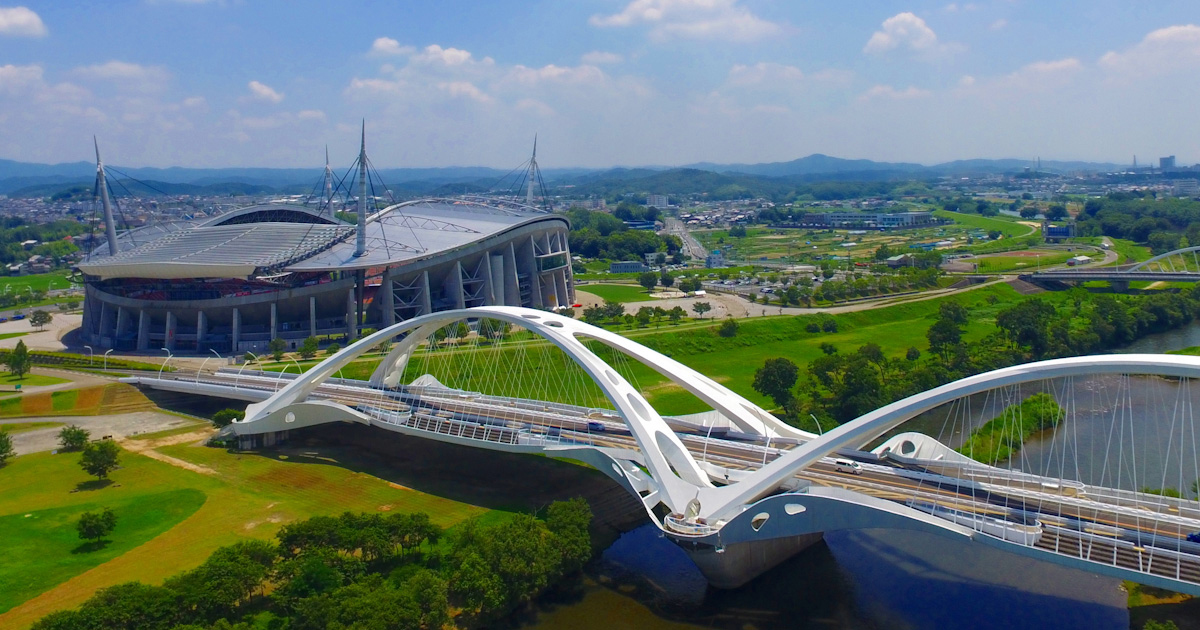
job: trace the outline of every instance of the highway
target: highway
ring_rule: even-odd
[[[664,233],[671,234],[677,236],[681,239],[684,245],[684,252],[689,255],[694,259],[702,261],[706,258],[708,252],[695,237],[691,235],[683,222],[676,218],[667,216],[664,220],[665,226]]]
[[[1015,524],[1030,516],[1042,524],[1036,547],[1054,553],[1200,584],[1200,545],[1186,541],[1187,533],[1200,531],[1200,509],[1172,504],[1152,495],[1116,497],[1079,495],[1072,487],[1028,475],[1006,477],[964,478],[925,468],[907,468],[869,453],[842,454],[860,460],[861,474],[838,473],[830,457],[795,475],[802,484],[833,486],[908,505],[916,501],[954,511],[998,518]],[[382,390],[361,385],[326,383],[317,386],[311,397],[336,401],[367,414],[381,427],[404,427],[406,432],[419,431],[435,439],[445,435],[487,443],[549,447],[580,444],[628,451],[628,459],[640,461],[640,449],[624,423],[613,411],[443,389],[417,388]],[[760,442],[708,436],[679,430],[680,439],[717,485],[735,480],[780,456],[795,444],[764,445]],[[163,374],[164,381],[212,385],[259,393],[264,398],[288,382],[275,375],[221,371],[214,374]],[[150,386],[158,379],[143,378],[141,384]]]

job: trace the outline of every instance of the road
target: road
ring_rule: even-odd
[[[684,245],[684,252],[688,255],[695,259],[703,261],[709,253],[707,251],[695,237],[691,235],[683,222],[676,218],[672,217],[665,217],[665,233],[677,236],[681,239]]]

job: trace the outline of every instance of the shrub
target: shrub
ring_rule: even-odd
[[[212,421],[216,426],[221,427],[227,426],[235,420],[242,420],[245,416],[245,411],[231,408],[226,408],[215,413],[212,417]]]

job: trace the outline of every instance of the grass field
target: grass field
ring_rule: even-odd
[[[6,277],[0,278],[0,293],[25,291],[25,287],[30,287],[30,290],[43,292],[53,289],[68,289],[70,285],[65,276],[66,272],[61,271],[38,274],[14,277]],[[4,287],[12,287],[7,289]]]
[[[941,302],[952,299],[970,308],[971,320],[966,329],[965,339],[978,339],[992,330],[996,313],[1023,298],[1007,285],[992,285],[950,297],[936,298],[832,316],[838,321],[839,333],[808,333],[805,328],[810,316],[790,316],[742,319],[736,337],[722,338],[715,333],[717,323],[690,325],[677,330],[669,326],[645,329],[626,335],[711,377],[752,401],[771,409],[773,403],[752,389],[753,374],[768,357],[787,357],[803,367],[822,354],[819,344],[827,341],[847,352],[869,342],[878,343],[889,356],[903,356],[910,346],[925,351],[929,345],[924,333],[933,322]],[[612,406],[598,389],[562,352],[542,341],[504,347],[482,362],[467,349],[416,353],[403,378],[406,382],[428,372],[447,385],[484,393],[531,397],[586,406]],[[709,410],[707,405],[647,366],[611,353],[605,346],[593,345],[593,349],[642,392],[655,407],[664,414],[684,414]],[[345,365],[340,374],[346,378],[368,379],[379,361],[378,357]],[[1065,294],[1046,293],[1042,298],[1058,304],[1066,299]]]
[[[940,218],[949,219],[959,224],[990,231],[997,230],[1003,233],[1007,237],[1018,237],[1029,236],[1037,232],[1036,228],[1018,223],[1015,219],[995,217],[985,217],[978,215],[941,210],[935,210],[934,215]]]
[[[1043,268],[1064,263],[1076,254],[1073,253],[1055,250],[1036,250],[1027,253],[1035,255],[992,255],[975,258],[969,261],[977,264],[978,273],[998,273],[1018,271],[1036,271],[1039,267]]]
[[[0,334],[0,340],[12,338],[15,338],[31,334],[27,332],[12,332],[10,333],[4,333]]]
[[[19,422],[0,424],[0,430],[6,431],[13,434],[35,430],[63,426],[63,423],[57,422],[39,421],[33,422]]]
[[[0,386],[6,385],[10,386],[20,384],[23,388],[39,386],[54,385],[70,382],[70,379],[56,377],[29,373],[20,378],[10,373],[0,374]]]
[[[1118,253],[1119,256],[1117,264],[1125,264],[1147,260],[1153,256],[1149,247],[1140,245],[1130,240],[1122,239],[1110,238],[1112,245],[1112,250]],[[1093,245],[1099,247],[1104,240],[1100,237],[1078,237],[1070,241]]]
[[[269,538],[285,522],[320,514],[387,509],[428,512],[435,523],[448,527],[486,509],[415,491],[363,473],[315,459],[304,462],[284,461],[254,454],[241,455],[199,446],[181,445],[161,449],[173,456],[211,469],[216,474],[204,475],[129,452],[122,453],[122,468],[112,474],[113,485],[100,489],[71,492],[89,478],[77,465],[78,456],[41,453],[17,457],[0,470],[0,538],[14,553],[0,569],[0,612],[0,628],[22,628],[51,611],[77,605],[98,588],[136,579],[153,583],[199,564],[216,548],[246,538]],[[118,515],[118,527],[108,548],[85,554],[72,554],[80,545],[73,525],[79,513],[110,505]]]
[[[645,289],[639,285],[611,284],[590,284],[577,286],[577,291],[589,293],[605,300],[623,303],[649,301],[653,299]]]

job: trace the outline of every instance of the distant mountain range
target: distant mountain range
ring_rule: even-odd
[[[1031,161],[1012,159],[990,160],[982,159],[962,160],[929,166],[911,163],[878,162],[864,159],[843,159],[815,153],[793,161],[755,164],[721,164],[706,162],[687,165],[681,168],[651,167],[601,169],[570,168],[545,170],[543,174],[549,184],[604,189],[603,182],[640,180],[675,171],[690,171],[716,173],[732,177],[728,184],[737,185],[746,183],[741,178],[774,178],[796,181],[874,181],[896,178],[1014,172],[1031,165]],[[140,194],[157,194],[155,189],[170,194],[305,193],[320,184],[322,168],[129,168],[117,166],[110,169],[109,174]],[[482,191],[493,188],[511,172],[487,167],[383,168],[378,175],[400,195],[414,195]],[[0,159],[0,194],[31,197],[46,196],[73,186],[91,186],[95,175],[95,165],[86,161],[48,165]],[[1054,172],[1119,170],[1125,166],[1108,163],[1042,161],[1042,170]],[[677,183],[697,179],[697,173],[669,179]],[[143,187],[136,179],[150,185]]]

